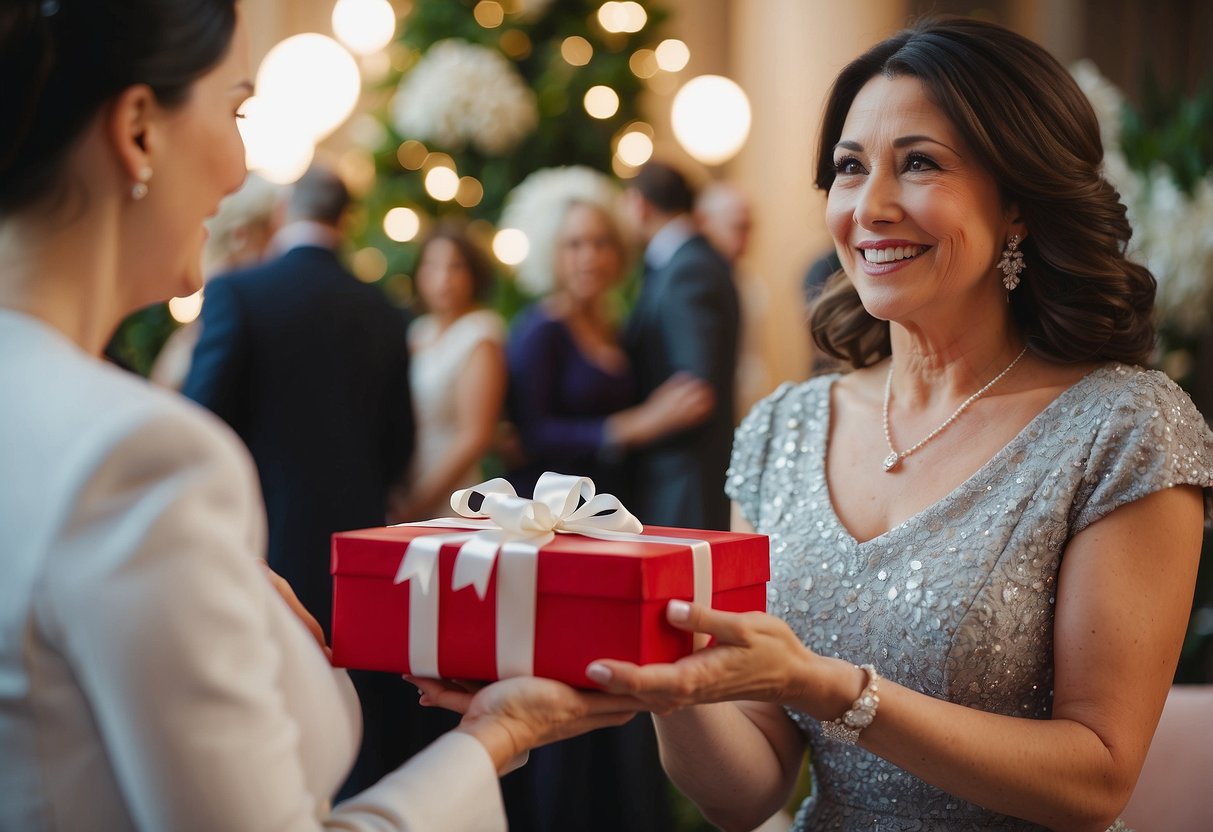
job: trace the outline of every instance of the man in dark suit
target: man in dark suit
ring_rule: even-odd
[[[332,596],[330,557],[332,532],[384,524],[387,493],[405,472],[414,444],[414,424],[410,398],[405,316],[375,287],[363,284],[340,264],[336,251],[342,241],[341,222],[350,198],[340,178],[322,167],[313,167],[293,187],[286,198],[284,223],[271,244],[272,258],[263,264],[213,279],[206,287],[201,332],[183,392],[227,421],[248,446],[259,472],[268,518],[268,564],[290,583],[304,605],[329,633]],[[354,674],[364,709],[364,746],[352,780],[367,787],[431,739],[430,718],[404,716],[417,696],[401,679],[380,674]]]
[[[627,195],[629,208],[646,243],[645,273],[639,297],[625,332],[625,344],[643,397],[676,372],[686,372],[709,383],[715,396],[713,414],[701,425],[669,436],[637,452],[634,461],[636,514],[643,523],[713,529],[729,528],[729,502],[724,489],[734,426],[734,389],[739,337],[739,303],[729,263],[696,231],[690,215],[695,195],[680,172],[666,164],[650,161],[630,182]]]

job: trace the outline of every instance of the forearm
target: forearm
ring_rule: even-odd
[[[758,826],[786,803],[798,775],[801,754],[794,755],[798,765],[789,765],[780,755],[768,735],[738,703],[725,702],[697,706],[654,717],[662,764],[674,784],[696,804],[707,819],[727,830],[749,830]],[[796,727],[781,711],[772,711],[764,722],[766,729],[782,733],[780,740],[802,750],[803,742]]]
[[[1103,831],[1110,825],[1128,798],[1135,780],[1136,764],[1110,747],[1090,728],[1070,719],[1037,720],[992,714],[934,698],[882,680],[877,718],[861,735],[859,744],[925,781],[966,801],[1055,829]]]

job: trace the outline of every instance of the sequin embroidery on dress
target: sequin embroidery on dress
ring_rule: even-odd
[[[825,461],[833,375],[782,387],[755,407],[737,430],[727,489],[757,531],[771,536],[772,577],[768,587],[768,611],[786,620],[811,649],[859,664],[871,661],[885,678],[930,695],[989,712],[1038,719],[1050,718],[1052,698],[1053,617],[1058,569],[1064,546],[1079,531],[1120,506],[1177,483],[1213,487],[1213,435],[1185,393],[1161,373],[1111,363],[1095,369],[1052,402],[1007,445],[951,494],[879,537],[858,543],[835,516],[826,484]],[[796,818],[794,829],[900,832],[915,830],[1038,830],[1044,827],[992,812],[949,795],[859,747],[829,741],[811,716],[788,710],[810,742],[814,788]]]

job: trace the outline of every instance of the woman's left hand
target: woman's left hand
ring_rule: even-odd
[[[677,600],[667,606],[667,620],[678,629],[709,634],[715,639],[713,645],[672,663],[638,666],[627,662],[603,659],[593,662],[587,669],[587,676],[609,692],[634,696],[660,715],[689,705],[734,700],[749,700],[791,704],[819,711],[823,697],[815,688],[824,687],[820,666],[830,661],[817,656],[805,647],[784,621],[760,612],[739,613],[723,612]]]
[[[303,605],[287,581],[271,569],[265,561],[258,560],[260,565],[270,584],[295,615],[303,624],[320,647],[327,658],[331,659],[332,652],[325,640],[325,634],[320,624]]]

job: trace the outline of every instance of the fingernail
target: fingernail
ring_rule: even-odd
[[[673,622],[684,622],[689,619],[691,610],[691,605],[685,601],[679,600],[672,600],[668,603],[667,612],[668,619]]]
[[[602,685],[608,684],[612,678],[611,670],[606,666],[598,662],[594,662],[587,666],[585,673],[587,677],[592,681]]]

